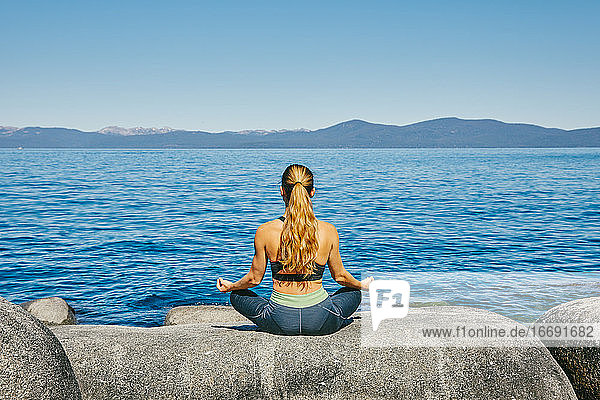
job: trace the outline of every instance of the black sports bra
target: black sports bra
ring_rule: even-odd
[[[322,279],[324,270],[325,270],[325,265],[322,265],[315,262],[315,265],[313,269],[313,273],[307,276],[304,274],[300,274],[280,273],[283,267],[279,261],[273,261],[275,262],[269,260],[271,268],[273,280],[292,282],[317,281]],[[282,216],[278,218],[283,221],[286,219]]]

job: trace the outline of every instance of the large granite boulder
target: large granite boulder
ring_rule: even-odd
[[[401,347],[384,345],[388,334],[399,335],[434,315],[434,323],[458,322],[457,315],[467,320],[502,322],[514,326],[515,322],[490,312],[464,307],[426,307],[411,310],[405,319],[383,321],[381,331],[384,335],[379,346],[367,346],[361,339],[361,318],[340,331],[327,336],[280,336],[258,331],[249,323],[210,322],[147,328],[117,326],[65,325],[51,328],[62,343],[74,367],[84,399],[177,399],[411,399],[505,399],[574,400],[575,396],[568,379],[544,346],[539,341],[530,346],[515,342],[513,347],[434,346],[428,347],[414,346],[414,342]],[[227,313],[237,320],[235,310],[219,310],[220,320]],[[215,308],[209,307],[203,320],[209,320]]]
[[[209,305],[203,306],[180,306],[172,308],[167,314],[165,320],[164,325],[174,325],[212,323],[230,323],[247,321],[245,317],[244,317],[229,306]]]
[[[569,343],[543,339],[548,346],[550,352],[569,377],[579,400],[600,400],[600,339],[585,343],[581,342]],[[600,323],[600,297],[591,297],[565,303],[551,309],[544,314],[536,323],[541,324],[583,324],[596,324],[595,329],[598,330]],[[599,337],[600,333],[596,333],[596,337]]]
[[[53,400],[72,399],[82,399],[76,378],[71,365],[59,341],[45,325],[18,306],[0,298],[0,399],[38,400],[43,399]]]
[[[36,299],[20,304],[24,309],[45,324],[51,326],[56,325],[75,324],[77,323],[74,310],[64,299],[57,297],[47,297],[49,298]]]

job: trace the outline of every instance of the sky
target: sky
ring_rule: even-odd
[[[148,1],[0,1],[0,126],[59,126],[93,131],[110,125],[156,127],[212,131],[252,129],[316,129],[351,119],[401,125],[441,117],[488,118],[568,129],[600,125],[600,1],[349,1]]]

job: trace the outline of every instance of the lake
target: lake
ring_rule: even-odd
[[[306,164],[315,174],[316,193],[313,204],[318,218],[335,224],[340,235],[341,251],[345,267],[358,278],[363,274],[404,279],[411,283],[411,301],[416,306],[431,303],[474,306],[487,309],[523,322],[531,322],[551,307],[573,299],[600,295],[600,148],[570,149],[398,149],[106,150],[0,149],[0,296],[17,303],[41,297],[60,296],[75,308],[80,323],[161,326],[168,309],[180,305],[228,303],[228,296],[215,290],[217,276],[236,281],[248,270],[253,254],[253,236],[258,225],[281,215],[284,208],[278,189],[281,174],[289,163]],[[257,292],[269,296],[271,280],[268,271]],[[323,285],[331,294],[338,286],[327,273]]]

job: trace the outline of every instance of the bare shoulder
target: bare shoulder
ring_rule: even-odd
[[[338,235],[337,230],[333,224],[321,220],[317,220],[318,222],[319,230],[323,232],[328,236],[332,237],[336,237]]]
[[[267,236],[280,231],[281,229],[281,221],[277,219],[269,221],[268,221],[260,225],[257,229],[256,234],[257,236],[261,235],[267,235]]]

